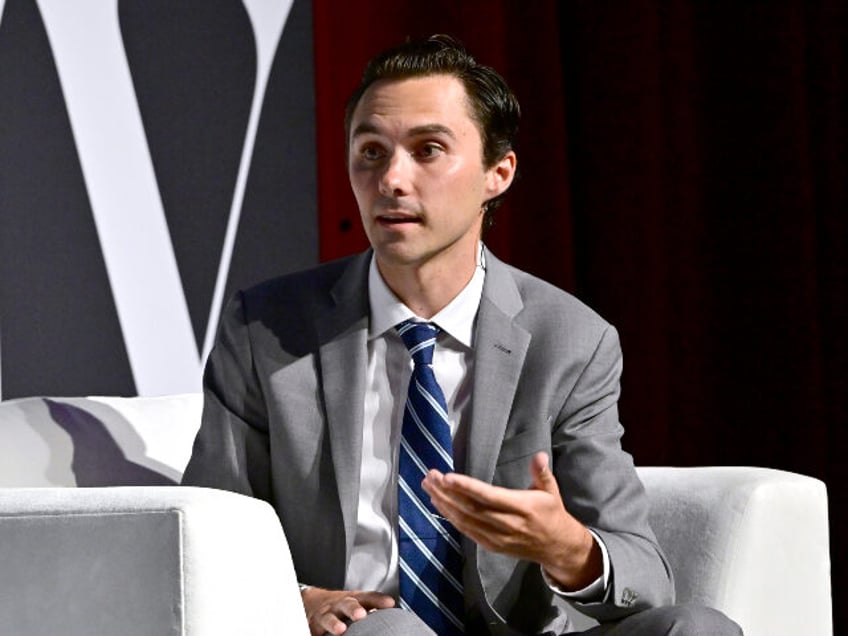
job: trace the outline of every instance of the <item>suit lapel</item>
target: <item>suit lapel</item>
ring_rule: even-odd
[[[465,469],[468,474],[485,481],[491,481],[506,428],[512,403],[531,337],[529,332],[514,322],[514,318],[523,307],[523,302],[509,268],[486,250],[486,277],[475,332],[474,376],[471,419],[469,429]]]
[[[356,530],[362,444],[363,412],[367,358],[367,339],[369,315],[367,288],[367,271],[370,260],[370,251],[353,259],[331,292],[336,305],[331,311],[318,319],[317,326],[320,339],[320,359],[323,396],[337,486],[344,523],[346,548],[346,564],[349,559]]]

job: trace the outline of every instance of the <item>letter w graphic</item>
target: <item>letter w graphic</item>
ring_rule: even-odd
[[[202,366],[211,347],[220,313],[265,91],[276,50],[293,0],[244,0],[257,45],[257,74],[251,108],[202,351],[198,351],[139,108],[120,31],[117,0],[38,0],[57,68],[128,355],[138,393],[145,396],[200,390]]]

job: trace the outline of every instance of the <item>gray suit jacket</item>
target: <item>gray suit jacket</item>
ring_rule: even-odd
[[[226,311],[204,377],[205,402],[203,419],[183,483],[230,490],[266,499],[276,509],[288,539],[299,581],[341,590],[356,528],[369,312],[367,282],[370,251],[307,271],[278,278],[236,295]],[[548,451],[567,509],[604,540],[612,563],[611,590],[603,603],[578,604],[579,610],[602,621],[613,620],[641,609],[673,601],[671,573],[647,521],[647,501],[630,456],[620,449],[622,430],[617,413],[621,357],[616,330],[567,293],[505,264],[487,252],[487,272],[475,330],[475,355],[470,425],[456,444],[458,469],[481,480],[512,488],[529,487],[529,458],[539,450]],[[464,580],[470,633],[561,633],[569,630],[563,600],[552,594],[535,564],[488,552],[465,538]]]

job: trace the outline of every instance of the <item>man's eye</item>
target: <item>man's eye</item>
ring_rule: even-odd
[[[378,160],[383,156],[383,152],[380,148],[373,146],[366,146],[361,150],[361,154],[364,159],[371,161]]]
[[[426,159],[428,158],[432,158],[440,154],[443,150],[441,146],[437,144],[431,143],[423,144],[417,151],[418,156]]]

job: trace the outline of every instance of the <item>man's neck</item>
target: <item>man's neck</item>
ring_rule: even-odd
[[[386,284],[397,297],[418,316],[429,319],[445,307],[462,291],[472,278],[477,264],[477,246],[470,256],[451,266],[441,263],[430,262],[411,265],[387,264],[377,256],[376,261],[381,276]]]

